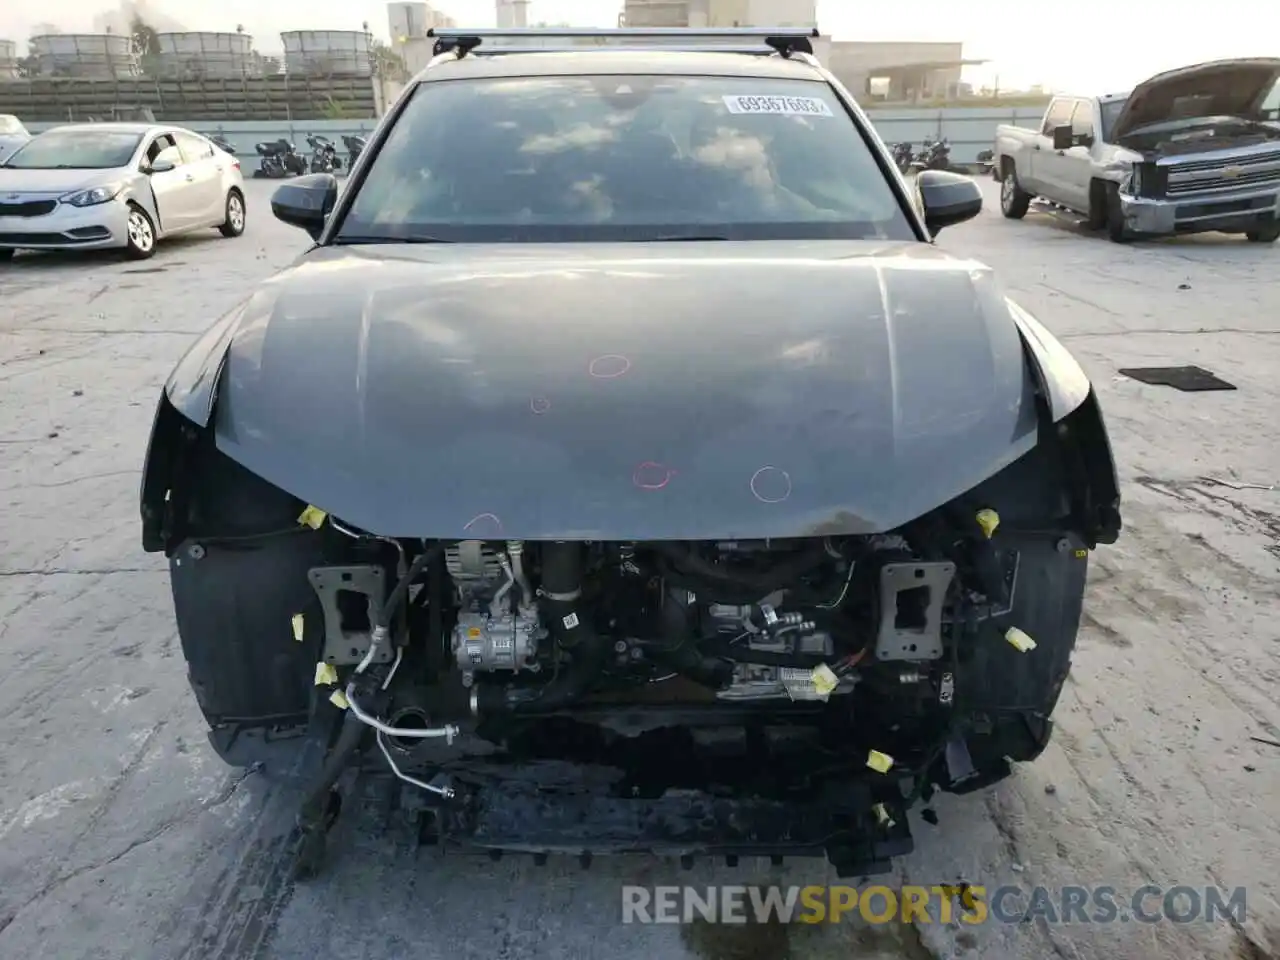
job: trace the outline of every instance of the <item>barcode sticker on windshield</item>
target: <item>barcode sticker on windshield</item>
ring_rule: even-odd
[[[727,110],[733,114],[772,114],[794,116],[832,117],[834,114],[826,102],[818,98],[768,95],[728,95],[723,97]]]

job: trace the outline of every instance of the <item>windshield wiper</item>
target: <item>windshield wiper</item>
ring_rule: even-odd
[[[695,241],[730,241],[729,237],[721,235],[705,234],[678,234],[676,235],[664,235],[651,238],[651,242]]]
[[[434,243],[445,244],[457,242],[429,236],[390,237],[386,236],[357,236],[339,236],[332,241],[334,245],[390,244],[430,244]]]

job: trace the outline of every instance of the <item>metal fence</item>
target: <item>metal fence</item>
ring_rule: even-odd
[[[881,138],[888,144],[905,141],[918,145],[925,138],[946,138],[952,146],[952,159],[957,163],[973,163],[979,152],[992,148],[997,124],[1014,124],[1038,127],[1043,111],[1037,106],[1020,106],[1013,108],[967,108],[871,110],[868,114]],[[307,122],[172,122],[208,134],[219,133],[237,146],[241,155],[246,158],[254,156],[254,144],[261,141],[284,138],[303,145],[307,134],[321,134],[340,144],[342,133],[368,136],[378,121],[374,119],[318,120]],[[54,124],[30,124],[33,133]]]

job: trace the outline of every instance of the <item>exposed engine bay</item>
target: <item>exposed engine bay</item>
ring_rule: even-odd
[[[345,713],[334,755],[372,729],[381,762],[417,800],[495,848],[555,849],[511,811],[527,800],[540,810],[541,823],[599,815],[600,797],[583,797],[578,778],[604,775],[606,796],[650,797],[649,828],[689,819],[687,799],[670,802],[696,786],[702,799],[748,791],[769,809],[716,814],[698,807],[702,824],[760,816],[746,832],[765,839],[788,802],[852,777],[877,777],[882,783],[858,801],[890,830],[915,795],[931,791],[928,780],[950,735],[959,678],[976,667],[974,633],[1010,612],[1018,585],[1019,552],[995,547],[996,512],[982,509],[964,532],[922,526],[910,534],[761,541],[612,543],[491,541],[417,542],[370,536],[329,520],[361,562],[309,569],[323,621],[316,690]],[[882,838],[880,849],[843,855],[849,869],[863,869],[904,848]],[[950,736],[960,780],[978,773],[963,741]],[[646,844],[646,825],[629,821],[616,843]],[[896,765],[914,786],[905,791],[890,771]],[[514,784],[519,803],[501,792]]]
[[[953,614],[959,591],[955,562],[918,560],[902,537],[882,536],[863,540],[637,545],[524,544],[519,541],[464,541],[438,548],[447,576],[443,636],[417,635],[413,620],[395,655],[440,662],[466,688],[478,688],[472,702],[512,710],[560,707],[601,691],[618,693],[682,676],[692,680],[718,701],[821,701],[850,693],[864,670],[888,664],[908,665],[895,674],[898,683],[932,677],[929,667],[944,658],[944,613]],[[359,591],[374,605],[384,577],[380,567],[313,569],[311,581],[323,598],[340,597],[327,611],[326,663],[356,666],[369,654],[373,634],[345,626],[344,612]],[[567,690],[549,678],[573,659],[592,659],[592,672]],[[996,587],[1006,604],[1013,572],[1000,571]],[[374,651],[374,662],[385,662],[392,656],[390,647]]]

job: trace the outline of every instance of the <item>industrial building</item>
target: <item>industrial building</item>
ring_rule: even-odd
[[[253,49],[252,36],[241,32],[230,33],[189,31],[159,33],[157,37],[159,49],[159,74],[166,78],[226,78],[252,76],[261,71],[260,59]]]
[[[372,76],[371,37],[367,32],[335,30],[300,30],[282,32],[280,36],[283,45],[285,74],[321,76]]]
[[[876,42],[836,41],[831,44],[825,64],[861,103],[865,104],[879,102],[911,102],[954,98],[965,94],[967,89],[961,79],[962,67],[981,64],[985,61],[965,59],[961,42]]]
[[[0,79],[16,78],[18,74],[18,59],[16,42],[8,40],[0,40]]]
[[[36,75],[44,77],[71,77],[101,79],[125,79],[138,76],[141,72],[132,47],[132,38],[126,34],[58,34],[33,35],[29,41],[29,51]]]

